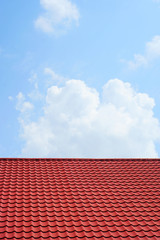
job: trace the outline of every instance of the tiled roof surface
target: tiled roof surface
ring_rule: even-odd
[[[160,160],[152,159],[58,159],[0,159],[0,239],[78,239],[144,239],[160,239]]]

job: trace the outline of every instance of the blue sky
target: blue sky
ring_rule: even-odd
[[[0,153],[1,157],[36,156],[41,157],[156,157],[160,155],[160,129],[159,125],[160,117],[160,95],[159,91],[160,67],[160,31],[159,27],[160,17],[160,0],[136,0],[132,1],[124,0],[104,0],[98,1],[80,0],[44,0],[26,1],[16,0],[12,1],[2,0],[0,11],[0,27],[1,31],[0,48],[1,91],[0,100],[0,107],[1,111],[0,126],[1,137],[0,144]]]

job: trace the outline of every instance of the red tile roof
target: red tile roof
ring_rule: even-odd
[[[49,159],[0,159],[0,239],[83,239],[160,239],[160,159]]]

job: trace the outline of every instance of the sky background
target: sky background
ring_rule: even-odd
[[[0,63],[1,81],[0,108],[1,112],[0,123],[0,157],[7,157],[147,157],[160,157],[160,26],[160,0],[102,0],[98,1],[84,0],[29,0],[25,1],[19,0],[0,0]]]

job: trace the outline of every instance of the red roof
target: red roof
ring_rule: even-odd
[[[160,159],[49,159],[0,159],[0,239],[83,239],[160,239]]]

